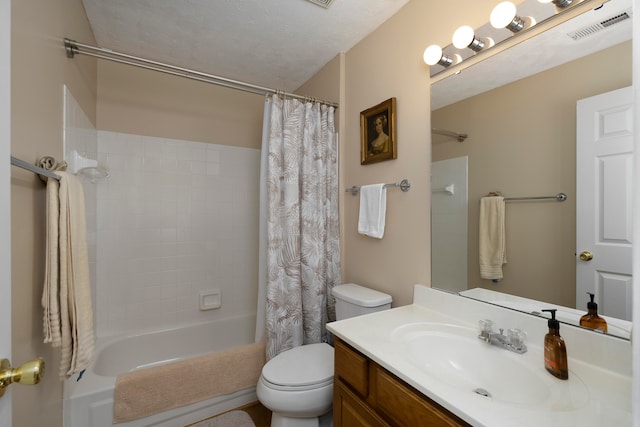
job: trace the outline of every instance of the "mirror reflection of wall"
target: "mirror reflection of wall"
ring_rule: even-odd
[[[432,122],[433,127],[467,133],[469,137],[461,144],[451,138],[433,134],[433,162],[468,155],[468,225],[467,288],[483,287],[497,291],[569,307],[575,307],[575,241],[575,204],[576,100],[631,85],[631,45],[629,41],[535,75],[433,111]],[[500,191],[506,197],[543,196],[564,192],[569,196],[567,201],[508,202],[506,215],[508,263],[503,266],[504,279],[497,283],[480,279],[478,263],[478,221],[479,199],[492,191]],[[439,281],[434,278],[432,286],[447,289]],[[433,254],[439,250],[434,243]]]
[[[468,206],[468,156],[460,157],[433,162],[431,166],[431,189],[432,241],[432,248],[437,249],[432,251],[432,282],[439,284],[450,291],[459,292],[467,289],[467,248]]]

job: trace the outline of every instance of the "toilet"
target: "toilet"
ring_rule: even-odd
[[[322,425],[331,425],[331,412],[333,396],[334,354],[333,347],[325,343],[316,343],[301,346],[282,352],[265,364],[256,388],[257,397],[264,406],[272,411],[271,427],[318,427],[322,419]],[[390,308],[392,299],[390,295],[354,284],[344,284],[333,288],[332,293],[336,300],[336,319],[340,320],[388,309]]]

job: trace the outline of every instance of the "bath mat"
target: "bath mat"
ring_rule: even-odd
[[[232,349],[166,364],[125,373],[117,376],[114,394],[114,409],[113,420],[114,424],[146,417],[161,412],[256,386],[265,362],[265,354],[264,341]]]
[[[189,425],[188,427],[256,427],[249,415],[243,411],[236,410],[211,418],[203,420],[194,424]]]

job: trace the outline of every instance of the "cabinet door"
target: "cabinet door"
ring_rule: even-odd
[[[401,426],[459,427],[468,425],[468,424],[426,397],[415,392],[390,373],[374,364],[373,368],[370,394],[375,398],[375,406],[377,411],[386,418],[393,420],[394,424]]]
[[[334,423],[334,427],[388,427],[390,426],[379,417],[361,400],[352,392],[348,388],[341,380],[334,381],[334,406],[333,411]]]

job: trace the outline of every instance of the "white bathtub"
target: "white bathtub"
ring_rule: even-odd
[[[113,406],[113,398],[116,376],[120,373],[217,351],[233,348],[254,342],[255,315],[247,315],[174,329],[144,334],[99,339],[96,345],[96,358],[94,364],[84,374],[79,382],[75,376],[66,381],[64,387],[64,427],[103,427],[112,426]],[[171,410],[141,419],[115,425],[122,427],[142,427],[146,426],[169,427],[181,426],[257,401],[255,387]]]

